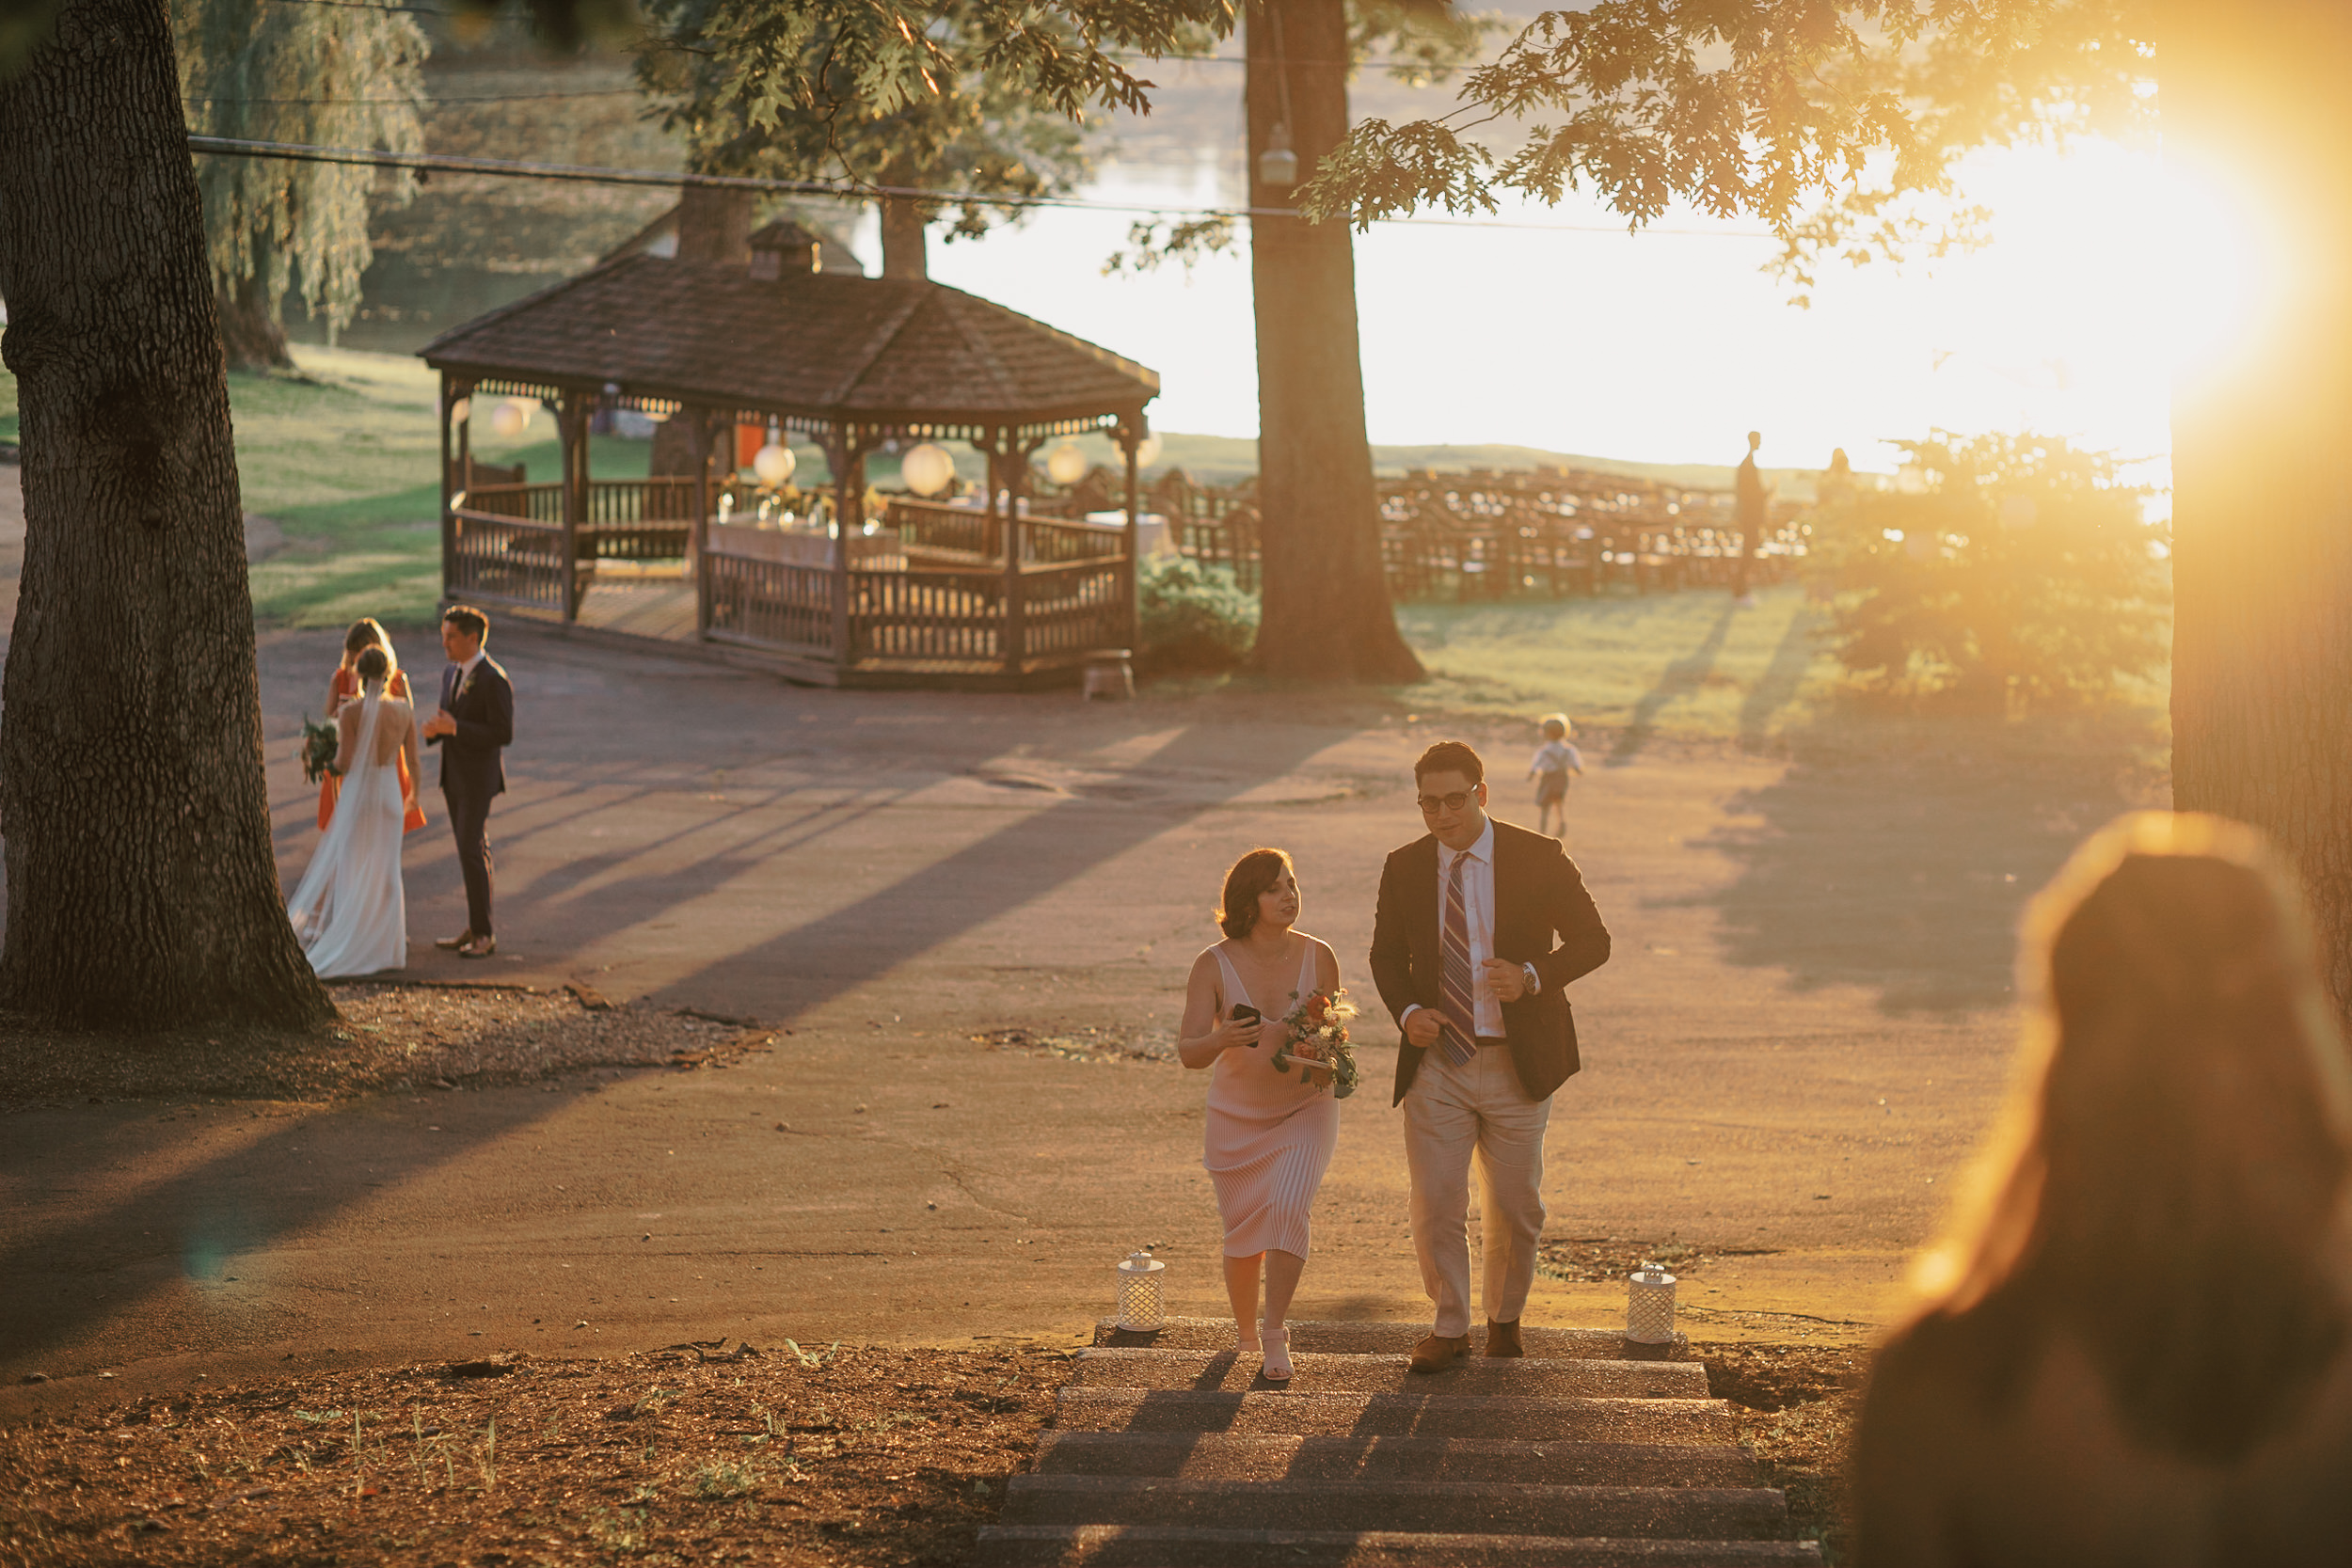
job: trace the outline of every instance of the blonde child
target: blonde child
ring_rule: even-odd
[[[1558,838],[1565,833],[1565,802],[1571,774],[1582,775],[1581,753],[1568,740],[1573,729],[1565,714],[1553,714],[1540,721],[1545,743],[1534,753],[1528,776],[1536,780],[1536,802],[1539,819],[1537,832]]]

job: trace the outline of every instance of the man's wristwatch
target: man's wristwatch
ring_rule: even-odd
[[[1534,966],[1531,963],[1524,963],[1521,967],[1527,982],[1527,993],[1531,995],[1536,994],[1540,990],[1540,977]]]

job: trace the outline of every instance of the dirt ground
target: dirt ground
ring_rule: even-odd
[[[512,790],[496,811],[501,954],[470,965],[421,943],[464,923],[455,863],[437,820],[409,847],[412,978],[592,989],[619,1004],[755,1021],[773,1044],[706,1071],[612,1070],[344,1099],[18,1101],[0,1146],[0,1417],[285,1370],[312,1374],[502,1350],[566,1358],[718,1338],[968,1348],[996,1336],[1074,1344],[1112,1302],[1113,1264],[1136,1245],[1157,1245],[1176,1311],[1218,1311],[1217,1222],[1199,1157],[1202,1081],[1166,1059],[1187,965],[1205,942],[1221,870],[1243,848],[1275,842],[1298,856],[1309,929],[1331,942],[1360,990],[1380,857],[1417,833],[1408,761],[1447,729],[1392,705],[1234,691],[1086,706],[1071,695],[847,694],[502,627],[491,644],[519,688]],[[2018,908],[2082,834],[2155,786],[2121,740],[1886,728],[1863,744],[1828,731],[1772,754],[1630,733],[1592,735],[1567,834],[1615,937],[1613,961],[1575,990],[1586,1069],[1555,1101],[1546,1182],[1550,1246],[1532,1310],[1539,1321],[1600,1324],[1622,1313],[1625,1259],[1673,1257],[1693,1337],[1854,1344],[1899,1307],[1905,1258],[1930,1231],[2004,1084],[2010,1039],[2010,942]],[[1346,1102],[1298,1310],[1304,1316],[1421,1317],[1385,1032],[1362,1029],[1368,1089]],[[265,635],[261,666],[281,868],[292,884],[317,837],[295,759],[300,716],[318,707],[338,643],[330,634]],[[1522,816],[1524,734],[1471,732],[1495,763],[1500,812]]]

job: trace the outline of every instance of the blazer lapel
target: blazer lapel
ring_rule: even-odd
[[[1439,858],[1437,839],[1430,834],[1415,847],[1422,863],[1412,879],[1422,888],[1410,916],[1411,952],[1425,963],[1425,983],[1434,990],[1442,984],[1441,933],[1439,927],[1439,905],[1442,895],[1439,883]]]

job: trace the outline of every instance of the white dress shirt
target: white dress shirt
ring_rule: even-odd
[[[1441,942],[1447,893],[1455,859],[1468,858],[1462,872],[1473,1006],[1473,1032],[1480,1037],[1497,1037],[1505,1034],[1500,1003],[1487,981],[1483,964],[1494,956],[1492,943],[1495,916],[1493,867],[1494,828],[1490,817],[1479,838],[1468,848],[1456,851],[1439,842],[1437,895]],[[1530,995],[1537,989],[1533,966],[1525,966]],[[1407,1006],[1398,1020],[1401,1023],[1421,1008],[1418,1004]]]

